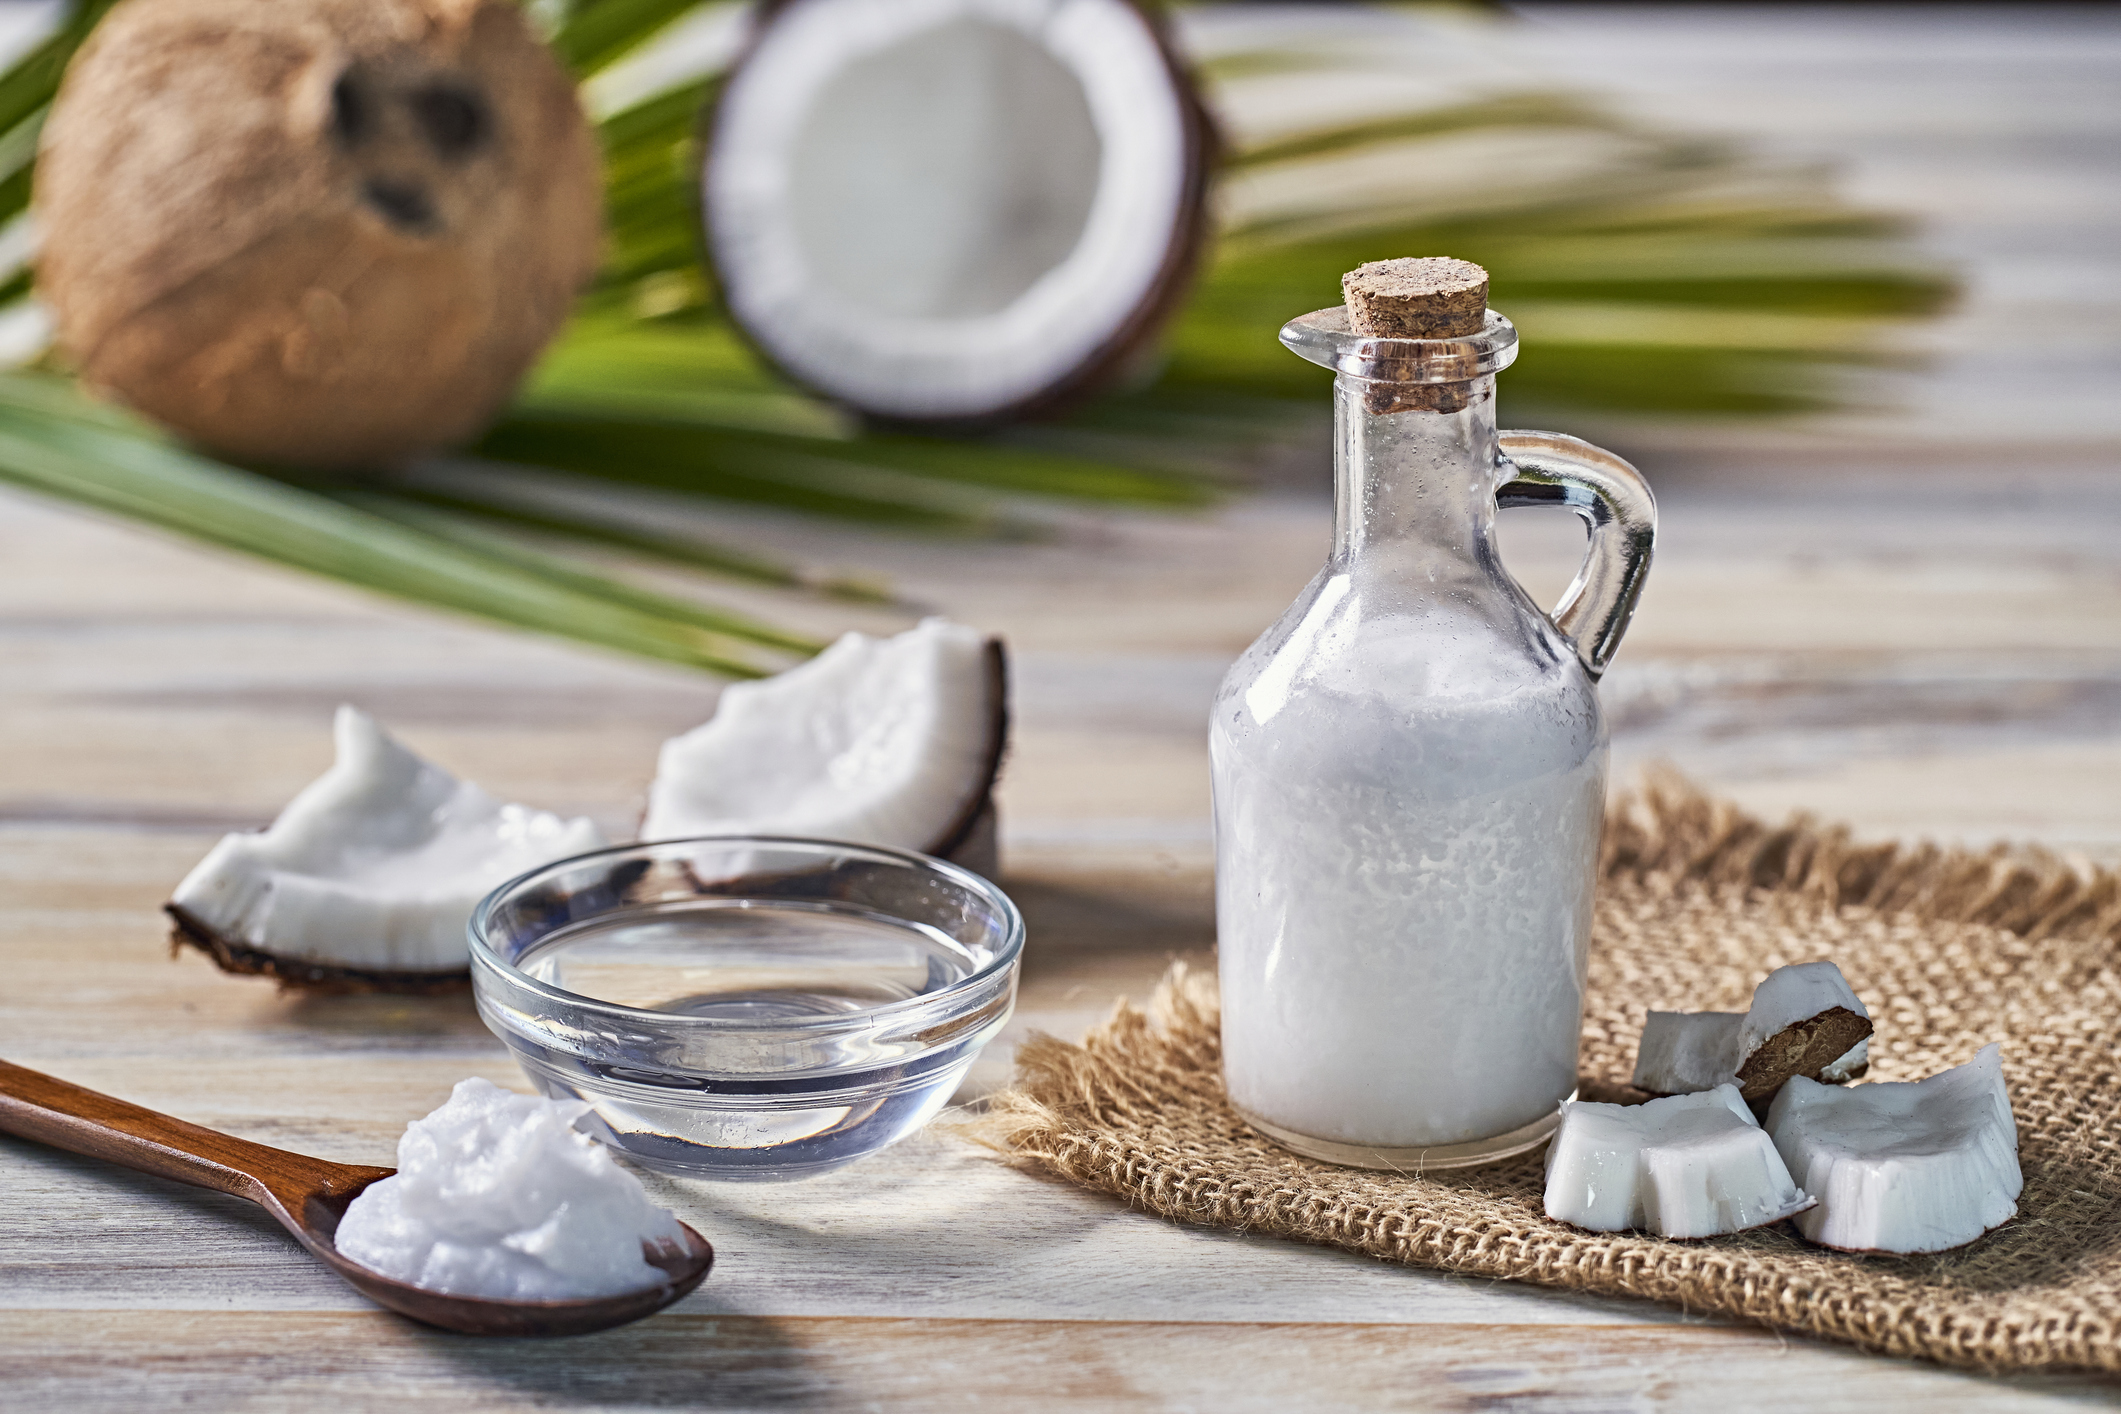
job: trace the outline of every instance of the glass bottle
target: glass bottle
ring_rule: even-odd
[[[1253,1126],[1296,1152],[1347,1164],[1406,1169],[1468,1166],[1520,1153],[1544,1141],[1573,1090],[1608,748],[1595,685],[1627,626],[1651,560],[1656,506],[1645,481],[1621,458],[1559,433],[1496,432],[1493,383],[1517,352],[1515,327],[1490,310],[1479,333],[1459,338],[1375,338],[1351,332],[1345,307],[1297,318],[1280,335],[1292,352],[1335,371],[1336,532],[1330,562],[1225,676],[1211,726],[1224,1073],[1231,1102]],[[1553,614],[1542,613],[1500,561],[1493,533],[1498,506],[1566,504],[1589,523],[1588,558]]]

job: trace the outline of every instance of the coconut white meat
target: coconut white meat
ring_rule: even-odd
[[[408,751],[366,714],[343,705],[335,718],[336,762],[299,793],[264,832],[229,834],[182,880],[171,903],[227,941],[280,957],[372,972],[442,972],[466,967],[468,916],[483,894],[521,872],[607,843],[594,823],[503,802]]]
[[[703,179],[709,247],[729,310],[771,357],[804,382],[847,403],[891,418],[944,420],[992,417],[1107,378],[1154,332],[1204,230],[1205,130],[1196,99],[1149,18],[1130,0],[791,0],[762,10],[753,45],[725,82],[709,140]]]
[[[918,850],[936,850],[947,833],[977,810],[991,783],[997,752],[998,715],[991,694],[986,641],[973,628],[932,617],[910,631],[883,640],[850,631],[818,657],[769,679],[728,686],[709,722],[663,745],[642,831],[645,840],[746,833],[814,837]]]
[[[1788,1168],[1733,1086],[1728,1084],[1706,1091],[1663,1098],[1632,1106],[1570,1101],[1547,1154],[1546,1215],[1596,1232],[1640,1229],[1675,1238],[1697,1238],[1735,1232],[1777,1221],[1810,1206],[1812,1200],[1793,1182]]]
[[[1688,1094],[1735,1082],[1740,1032],[1746,1020],[1746,1013],[1681,1013],[1650,1011],[1640,1040],[1633,1084],[1638,1088],[1665,1095]]]
[[[475,1077],[457,1084],[445,1105],[409,1125],[398,1146],[399,1172],[364,1189],[349,1206],[334,1239],[340,1254],[387,1277],[447,1294],[519,1301],[574,1300],[616,1295],[653,1286],[668,1278],[644,1256],[644,1246],[682,1247],[683,1233],[672,1212],[654,1204],[636,1177],[618,1166],[608,1150],[572,1126],[591,1106],[514,1094]]]
[[[1765,1102],[1792,1074],[1837,1081],[1860,1076],[1867,1066],[1867,1039],[1872,1028],[1866,1008],[1831,960],[1775,968],[1758,986],[1747,1013],[1649,1013],[1639,1047],[1633,1084],[1658,1095],[1692,1093],[1735,1080],[1748,1100]]]
[[[1967,1064],[1918,1081],[1832,1087],[1793,1077],[1770,1108],[1767,1128],[1786,1164],[1820,1203],[1797,1220],[1799,1231],[1815,1244],[1847,1250],[1913,1253],[1942,1251],[1968,1243],[2014,1216],[2023,1185],[2015,1127],[1996,1045],[1990,1044]]]
[[[1822,1069],[1819,1079],[1826,1084],[1840,1084],[1859,1078],[1868,1071],[1868,1053],[1869,1037],[1865,1037],[1839,1058]]]

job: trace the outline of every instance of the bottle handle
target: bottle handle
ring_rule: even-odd
[[[1654,498],[1645,479],[1622,458],[1574,437],[1550,432],[1517,431],[1500,433],[1498,507],[1566,505],[1583,518],[1589,529],[1588,553],[1578,573],[1549,617],[1557,629],[1572,643],[1589,677],[1596,682],[1606,669],[1635,612],[1652,559],[1657,516]]]

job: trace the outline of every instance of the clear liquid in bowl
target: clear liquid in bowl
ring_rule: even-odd
[[[934,927],[825,905],[703,898],[649,912],[612,915],[557,930],[516,960],[518,969],[540,982],[595,1000],[647,1010],[716,1019],[765,1021],[860,1011],[944,990],[976,972],[981,959]]]
[[[598,1025],[594,1057],[583,1053],[580,1031],[543,1041],[543,1023],[499,1009],[489,1019],[547,1096],[587,1100],[594,1109],[582,1124],[637,1161],[675,1173],[723,1179],[789,1179],[833,1169],[919,1128],[947,1101],[980,1048],[1008,1017],[1007,990],[959,1026],[872,1010],[945,991],[975,974],[990,960],[934,927],[831,901],[695,896],[596,916],[563,926],[538,939],[513,962],[529,978],[579,997],[705,1023],[682,1040],[657,1040],[645,1023],[637,1035],[620,1022]],[[823,1033],[800,1030],[838,1017]]]

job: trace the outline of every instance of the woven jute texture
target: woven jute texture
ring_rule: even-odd
[[[1803,818],[1777,829],[1666,777],[1617,802],[1607,819],[1582,1056],[1585,1097],[1624,1100],[1645,1009],[1741,1010],[1769,968],[1827,957],[1838,963],[1874,1015],[1871,1079],[1912,1080],[1969,1061],[1984,1042],[2001,1041],[2026,1181],[2017,1218],[1966,1249],[1922,1257],[1851,1256],[1810,1247],[1784,1225],[1700,1242],[1580,1231],[1543,1216],[1543,1156],[1431,1176],[1369,1172],[1303,1161],[1256,1135],[1229,1109],[1221,1083],[1215,979],[1174,967],[1145,1011],[1125,1004],[1079,1046],[1040,1036],[1019,1051],[1017,1079],[979,1122],[988,1141],[1025,1163],[1172,1218],[1328,1245],[1452,1272],[1652,1299],[1949,1364],[1993,1370],[2072,1366],[2121,1371],[2121,880],[2033,849],[1971,854],[1922,845],[1853,846],[1848,831]]]

